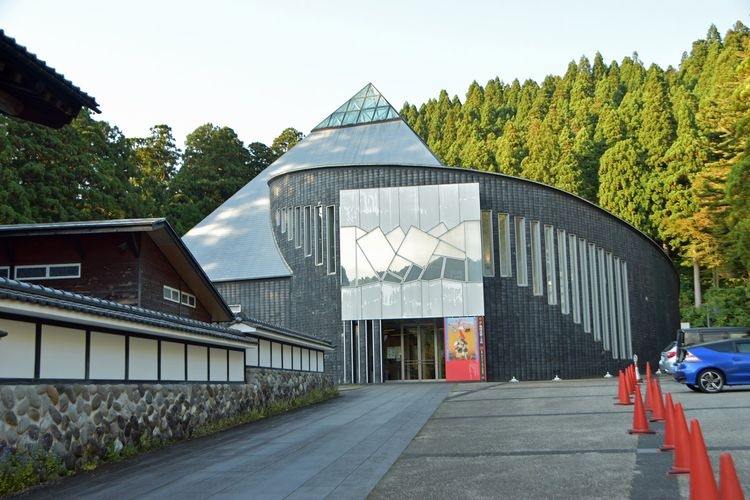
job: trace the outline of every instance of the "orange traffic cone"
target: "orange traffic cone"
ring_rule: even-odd
[[[720,500],[744,500],[744,495],[743,490],[739,481],[731,454],[725,452],[720,455],[720,473],[719,496]]]
[[[628,366],[626,369],[625,374],[626,385],[628,392],[628,394],[632,394],[634,392],[633,388],[635,384],[634,383],[634,379],[632,371],[632,366]]]
[[[650,429],[648,421],[643,404],[639,388],[636,385],[635,390],[635,395],[634,400],[635,404],[634,409],[633,424],[633,428],[628,430],[628,433],[633,434],[655,434],[655,432]]]
[[[615,403],[615,405],[629,405],[633,404],[630,399],[630,396],[626,386],[626,381],[625,376],[622,370],[619,371],[618,396],[618,402]]]
[[[647,381],[645,385],[645,410],[649,412],[653,411],[653,405],[652,401],[653,397],[653,389],[651,385],[650,379],[647,378]]]
[[[666,393],[666,415],[664,429],[664,443],[658,448],[662,451],[669,451],[673,450],[675,446],[674,435],[674,406],[672,400],[671,393]]]
[[[668,474],[672,475],[683,474],[690,474],[690,437],[682,406],[679,402],[674,405],[675,440],[673,465]]]
[[[699,423],[697,419],[692,419],[690,423],[690,438],[691,442],[690,461],[690,498],[704,500],[718,500],[718,490],[709,457],[707,452]]]
[[[664,413],[665,410],[662,396],[658,379],[654,378],[651,381],[652,392],[651,390],[652,398],[652,416],[650,420],[652,422],[662,421],[666,419]]]
[[[650,363],[648,362],[646,362],[646,380],[649,384],[651,382],[652,378],[652,372],[650,368]]]

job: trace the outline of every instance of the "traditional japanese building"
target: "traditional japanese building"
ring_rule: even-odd
[[[326,369],[338,382],[378,382],[394,380],[541,379],[599,376],[617,369],[635,354],[653,360],[679,326],[677,273],[660,247],[629,224],[582,198],[543,184],[506,175],[444,166],[376,89],[370,83],[319,124],[304,139],[235,194],[182,238],[225,300],[262,321],[303,332],[334,344],[337,350],[326,354]]]

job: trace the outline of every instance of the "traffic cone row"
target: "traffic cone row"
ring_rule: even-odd
[[[713,500],[744,500],[744,494],[731,456],[728,452],[720,454],[720,467],[719,484],[717,485],[698,420],[692,419],[688,428],[682,404],[673,402],[671,394],[667,393],[664,401],[658,379],[651,377],[650,365],[646,364],[646,404],[642,401],[640,389],[635,382],[635,372],[632,364],[619,373],[618,396],[618,405],[627,405],[634,404],[633,425],[627,432],[631,434],[653,434],[646,416],[646,405],[652,413],[651,421],[664,421],[664,440],[659,449],[663,451],[673,451],[673,465],[667,475],[690,475],[690,499]],[[630,401],[630,392],[634,393],[634,402]]]

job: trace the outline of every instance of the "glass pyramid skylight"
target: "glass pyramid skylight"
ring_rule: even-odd
[[[387,101],[370,82],[366,86],[314,128],[313,130],[338,127],[383,121],[399,118],[399,115]]]

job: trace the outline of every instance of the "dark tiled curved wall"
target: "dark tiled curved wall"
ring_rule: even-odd
[[[349,189],[478,182],[480,186],[481,209],[492,209],[495,241],[495,266],[497,270],[497,212],[526,217],[527,225],[532,219],[563,229],[603,248],[627,262],[633,350],[643,360],[657,361],[659,350],[672,339],[679,324],[677,276],[668,259],[652,242],[626,224],[587,202],[549,187],[515,178],[464,169],[398,166],[380,167],[323,168],[287,174],[271,180],[271,215],[277,208],[312,205],[338,205],[338,190]],[[562,378],[601,376],[607,371],[615,373],[625,362],[612,359],[599,342],[593,341],[593,333],[584,333],[582,324],[574,324],[572,314],[562,316],[559,306],[548,306],[546,296],[533,296],[531,287],[517,287],[514,262],[512,278],[484,278],[488,376],[492,380],[507,380],[514,376],[522,380],[551,379],[557,371]],[[325,266],[317,266],[274,224],[277,244],[294,274],[291,278],[218,284],[230,303],[242,303],[245,311],[261,320],[277,323],[283,317],[283,326],[325,339],[337,345],[341,344],[343,327],[340,317],[339,274],[326,275]],[[340,380],[343,369],[343,357],[340,351],[326,355],[327,371]],[[289,294],[284,304],[263,300],[278,288]],[[511,241],[514,241],[514,227],[511,222]]]

